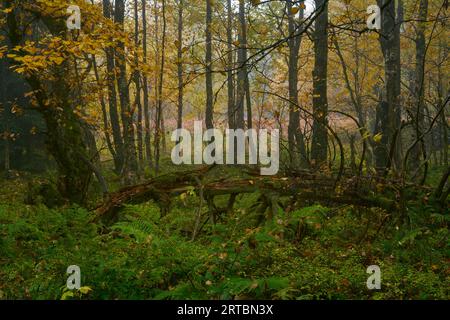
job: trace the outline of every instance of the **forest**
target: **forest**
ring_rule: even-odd
[[[0,300],[429,300],[450,299],[449,165],[449,55],[448,0],[0,0]]]

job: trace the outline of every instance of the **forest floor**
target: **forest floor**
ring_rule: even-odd
[[[254,299],[450,299],[450,262],[448,213],[436,211],[424,201],[418,201],[414,207],[408,207],[408,219],[401,221],[393,214],[378,208],[363,208],[347,205],[328,207],[310,203],[286,212],[279,209],[275,217],[259,223],[253,205],[258,197],[257,193],[239,195],[232,211],[222,215],[216,224],[205,223],[197,237],[192,241],[193,227],[199,207],[199,200],[194,190],[176,197],[169,213],[161,217],[159,207],[152,201],[137,205],[128,205],[121,210],[118,221],[108,227],[92,222],[93,212],[76,206],[48,207],[39,201],[32,205],[25,204],[28,191],[29,179],[0,180],[0,299]],[[67,268],[71,265],[78,265],[81,270],[81,289],[75,292],[66,290]],[[379,265],[381,272],[381,290],[369,290],[365,284],[370,275],[365,271],[369,265]],[[226,206],[227,198],[219,196],[216,200],[217,205]]]

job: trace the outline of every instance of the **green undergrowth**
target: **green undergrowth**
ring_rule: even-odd
[[[408,209],[407,219],[402,219],[378,209],[360,209],[350,206],[334,208],[311,205],[286,212],[280,209],[275,217],[258,225],[258,216],[252,206],[259,195],[239,196],[232,212],[221,216],[216,225],[206,222],[206,207],[200,221],[201,233],[192,241],[192,234],[199,205],[197,196],[193,192],[179,197],[172,206],[170,213],[162,217],[155,203],[129,206],[121,211],[119,222],[107,227],[91,223],[92,212],[76,207],[64,207],[49,209],[44,204],[28,205],[20,203],[18,195],[13,202],[0,198],[0,299],[179,299],[448,299],[450,282],[448,228],[449,217],[423,204]],[[71,265],[79,265],[83,292],[68,295],[66,287],[66,268]],[[381,290],[368,290],[366,268],[371,265],[378,265],[381,270]],[[227,197],[220,197],[215,201],[218,207],[226,206]]]

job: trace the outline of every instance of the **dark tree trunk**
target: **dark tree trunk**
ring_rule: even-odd
[[[5,132],[0,132],[0,138],[3,133],[4,149],[4,167],[6,175],[8,176],[8,172],[11,170],[10,163],[10,121],[9,116],[10,118],[10,112],[9,108],[6,108],[6,104],[2,104],[6,101],[6,86],[7,80],[4,74],[4,68],[7,68],[7,66],[3,66],[4,61],[0,61],[0,83],[2,84],[0,87],[0,106],[3,110],[0,114],[3,113],[3,120],[5,124]]]
[[[328,109],[327,88],[328,45],[328,0],[315,0],[317,10],[320,12],[315,22],[314,43],[315,63],[313,73],[313,112],[314,116],[313,131],[311,151],[311,158],[316,166],[320,166],[327,160],[328,136],[326,124],[327,122]]]
[[[290,161],[292,166],[304,166],[308,163],[306,153],[306,149],[302,132],[300,129],[300,114],[298,96],[298,59],[302,36],[297,36],[289,39],[288,43],[289,47],[289,63],[288,67],[289,91],[289,101],[291,102],[289,106],[289,114],[288,137]],[[292,0],[287,0],[288,27],[289,35],[295,34],[298,26],[295,18],[292,12],[293,4]],[[300,15],[300,20],[303,19],[304,10],[301,8]]]
[[[119,112],[118,112],[116,87],[115,64],[114,49],[110,47],[105,49],[106,55],[107,77],[108,97],[109,111],[109,115],[111,123],[112,134],[114,143],[115,151],[114,161],[116,173],[121,174],[124,163],[124,149],[122,135],[120,127]],[[110,0],[103,0],[103,13],[106,18],[111,19],[112,17],[112,12]]]
[[[242,67],[242,73],[245,95],[245,99],[247,115],[247,127],[248,129],[252,128],[252,116],[251,99],[250,90],[249,75],[249,71],[247,67],[248,50],[247,29],[247,24],[245,12],[245,2],[243,6],[239,12],[239,17],[241,28],[241,39],[242,61],[246,62]]]
[[[238,39],[239,45],[237,62],[239,70],[238,69],[237,84],[237,93],[235,125],[236,128],[245,129],[244,109],[246,90],[245,91],[246,75],[246,50],[244,46],[245,44],[246,25],[245,16],[245,0],[239,0],[239,30]]]
[[[123,175],[124,181],[127,184],[131,183],[135,180],[137,171],[136,147],[135,146],[134,129],[132,123],[132,118],[133,116],[130,103],[130,97],[127,76],[127,70],[125,56],[125,45],[123,42],[119,41],[116,52],[116,63],[118,75],[117,80],[119,92],[121,109],[122,126],[125,156]],[[121,30],[124,30],[125,7],[124,0],[115,0],[115,21],[119,26]]]
[[[227,69],[228,67],[227,76],[228,112],[228,127],[231,129],[235,128],[235,109],[234,86],[233,63],[233,45],[232,26],[233,28],[232,19],[232,4],[231,0],[227,0],[227,51],[228,49],[227,56]]]
[[[211,0],[206,0],[206,54],[205,58],[206,68],[206,107],[205,120],[206,128],[213,128],[213,93],[212,70],[212,36],[211,32],[212,16],[212,11]]]
[[[387,123],[382,126],[382,138],[375,154],[378,171],[383,172],[391,165],[396,172],[400,169],[400,142],[399,144],[400,135],[396,133],[400,125],[400,44],[400,19],[402,3],[399,0],[399,9],[396,13],[396,1],[388,0],[378,0],[378,4],[381,9],[381,34],[379,38],[385,62],[385,91],[383,95],[383,99],[387,104]],[[393,149],[392,158],[390,158],[391,151]]]
[[[163,84],[164,76],[165,54],[166,25],[166,9],[165,0],[162,0],[162,19],[163,24],[161,46],[161,59],[159,73],[159,78],[157,90],[157,100],[156,121],[155,144],[155,172],[159,174],[159,165],[161,149],[160,150],[161,138],[164,134],[163,122],[162,103]]]
[[[139,53],[135,52],[135,63],[134,80],[136,93],[135,102],[137,109],[138,114],[136,128],[137,126],[137,142],[139,165],[139,169],[141,170],[144,161],[143,146],[143,126],[142,128],[143,120],[143,113],[141,99],[141,75],[138,68],[139,66],[139,61],[138,54]],[[134,14],[135,34],[134,38],[136,49],[139,47],[139,21],[138,0],[134,0]]]
[[[182,42],[183,26],[183,0],[179,0],[178,7],[178,37],[177,42],[178,40],[177,55],[177,65],[178,87],[178,111],[177,124],[177,128],[182,128],[183,124],[183,65],[182,60],[183,46]]]
[[[143,79],[143,96],[144,112],[145,142],[145,148],[146,160],[151,168],[153,166],[152,161],[151,140],[150,131],[150,121],[151,115],[150,117],[149,102],[149,87],[148,78],[146,74],[144,74]],[[146,9],[146,0],[142,0],[142,6],[143,40],[143,54],[144,64],[148,63],[147,54],[147,20]]]
[[[424,128],[425,109],[424,102],[424,87],[425,65],[425,52],[426,48],[425,37],[426,22],[428,10],[428,0],[420,0],[418,20],[416,30],[416,58],[414,91],[415,97],[415,120],[414,118],[415,126],[415,139],[420,137]],[[413,151],[411,164],[412,162],[411,169],[414,171],[420,167],[420,160],[423,152],[424,142],[422,138],[422,141],[416,145]]]

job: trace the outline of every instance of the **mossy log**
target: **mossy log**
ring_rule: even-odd
[[[117,220],[117,213],[125,204],[138,204],[153,200],[160,206],[162,215],[170,211],[171,198],[193,189],[198,190],[202,188],[204,197],[209,205],[211,211],[220,212],[228,212],[232,209],[235,199],[238,194],[259,192],[270,199],[279,197],[288,196],[299,202],[316,202],[328,205],[339,204],[346,204],[367,207],[378,207],[388,211],[400,210],[400,200],[395,190],[409,187],[399,183],[385,180],[381,181],[375,177],[357,177],[351,176],[345,177],[337,184],[334,176],[310,172],[302,172],[293,177],[271,176],[252,176],[244,178],[228,178],[215,172],[211,174],[212,167],[201,167],[200,169],[184,172],[172,173],[154,178],[145,183],[124,188],[117,192],[113,193],[96,209],[95,219],[110,222]],[[215,207],[213,198],[220,195],[230,195],[230,200],[226,209],[221,210]]]

